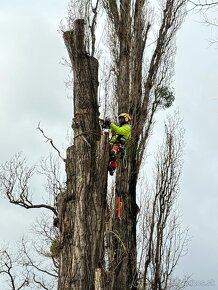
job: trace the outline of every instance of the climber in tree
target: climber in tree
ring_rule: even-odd
[[[111,146],[109,162],[108,169],[110,175],[113,175],[116,169],[117,165],[117,158],[119,153],[124,153],[126,140],[129,138],[131,130],[131,125],[130,127],[129,123],[131,119],[128,113],[122,113],[118,116],[119,122],[119,126],[109,120],[111,119],[107,117],[105,120],[104,125],[104,126],[111,129],[112,133],[112,137],[109,142]]]

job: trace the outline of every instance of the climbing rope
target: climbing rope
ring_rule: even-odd
[[[122,162],[121,165],[121,169],[123,172],[126,168],[127,170],[127,163],[126,154],[126,150],[124,146],[122,146],[124,145],[120,146],[119,151],[119,158]]]

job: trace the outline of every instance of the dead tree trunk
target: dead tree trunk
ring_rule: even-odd
[[[107,176],[107,146],[108,141],[105,136],[101,135],[101,130],[99,124],[99,111],[97,99],[98,81],[98,62],[95,58],[88,55],[85,48],[84,39],[84,21],[79,19],[75,21],[73,30],[64,33],[64,39],[72,65],[74,76],[74,117],[72,126],[74,131],[74,142],[72,146],[67,149],[66,171],[67,175],[67,186],[66,191],[63,195],[59,197],[58,208],[60,236],[60,264],[58,290],[82,290],[95,289],[95,283],[99,289],[102,272],[103,256],[104,222],[106,206]]]

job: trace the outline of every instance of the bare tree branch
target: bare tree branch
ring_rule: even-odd
[[[43,136],[46,140],[46,142],[50,142],[51,146],[57,151],[60,158],[65,162],[66,162],[66,159],[62,157],[60,152],[54,144],[52,139],[51,138],[46,136],[44,132],[40,127],[40,123],[39,121],[37,129],[41,132]]]
[[[35,167],[28,167],[26,164],[26,159],[21,159],[21,154],[17,154],[14,158],[4,164],[0,166],[0,189],[3,195],[8,199],[10,203],[23,207],[27,209],[38,208],[45,208],[51,210],[57,216],[57,212],[54,207],[47,204],[32,204],[32,197],[30,191],[30,185],[29,185],[31,178],[35,172]]]
[[[8,249],[5,248],[0,250],[0,276],[2,273],[5,277],[6,275],[6,280],[11,290],[19,290],[29,285],[29,273],[28,271],[24,274],[25,275],[21,274],[21,269],[19,269],[19,264],[18,260],[19,258],[14,255],[9,253]]]
[[[95,34],[95,30],[97,22],[96,21],[97,15],[97,11],[99,3],[99,0],[97,0],[95,6],[92,5],[92,4],[91,2],[92,9],[92,11],[94,15],[91,23],[89,27],[90,27],[91,37],[91,43],[92,41],[91,47],[92,45],[91,50],[91,56],[94,56],[95,52],[95,43],[96,39]]]
[[[189,1],[191,0],[187,1],[192,4],[193,6],[194,4],[194,8],[204,8],[206,9],[214,7],[218,5],[218,1],[210,1],[212,0],[208,1],[209,0],[200,1],[196,2],[198,1]]]
[[[44,283],[43,283],[40,281],[38,281],[35,274],[33,274],[33,280],[35,283],[35,284],[40,286],[44,289],[46,290],[50,290],[50,288],[47,288]]]

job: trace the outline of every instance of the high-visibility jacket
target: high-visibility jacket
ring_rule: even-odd
[[[129,124],[125,124],[120,126],[115,125],[117,124],[111,123],[110,126],[110,128],[112,132],[112,137],[110,141],[110,144],[119,143],[125,143],[128,138],[129,138],[131,131],[131,126]]]

